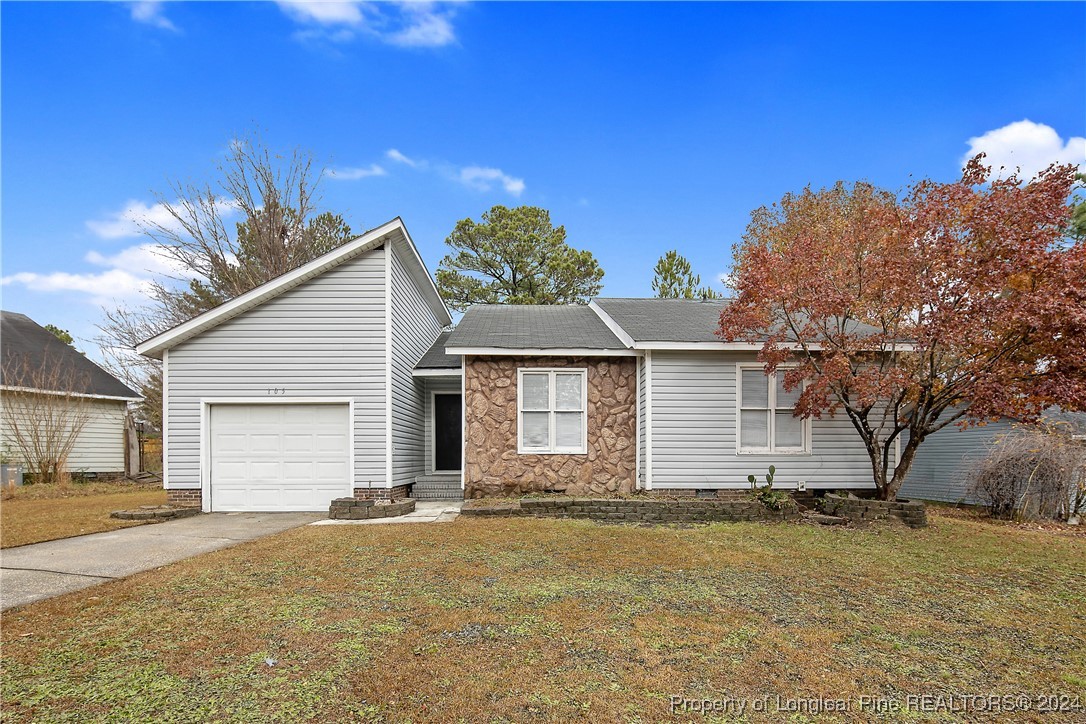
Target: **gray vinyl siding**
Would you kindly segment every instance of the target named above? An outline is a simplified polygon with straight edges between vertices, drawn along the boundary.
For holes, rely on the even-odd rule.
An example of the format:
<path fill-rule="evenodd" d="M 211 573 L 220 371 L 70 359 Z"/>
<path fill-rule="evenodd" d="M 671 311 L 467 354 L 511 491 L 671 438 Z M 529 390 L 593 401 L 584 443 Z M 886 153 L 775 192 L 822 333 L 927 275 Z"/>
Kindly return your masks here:
<path fill-rule="evenodd" d="M 77 417 L 85 417 L 86 421 L 75 441 L 67 463 L 68 471 L 74 473 L 124 473 L 124 432 L 126 405 L 124 401 L 86 399 L 78 403 L 79 409 L 72 412 L 70 418 L 73 423 Z M 11 414 L 21 414 L 6 405 L 0 418 L 0 447 L 15 461 L 22 464 L 20 451 L 11 428 Z"/>
<path fill-rule="evenodd" d="M 647 445 L 646 422 L 646 398 L 647 394 L 646 383 L 646 362 L 643 356 L 639 356 L 637 360 L 638 388 L 638 426 L 639 462 L 637 474 L 638 487 L 645 488 L 646 474 L 646 457 Z"/>
<path fill-rule="evenodd" d="M 354 462 L 355 486 L 386 486 L 385 287 L 384 250 L 376 249 L 348 261 L 284 293 L 169 350 L 168 355 L 168 488 L 200 488 L 200 399 L 215 397 L 269 399 L 269 389 L 283 389 L 273 397 L 277 401 L 288 402 L 293 398 L 354 398 Z"/>
<path fill-rule="evenodd" d="M 747 474 L 763 475 L 770 464 L 775 465 L 777 485 L 792 487 L 803 480 L 809 488 L 858 488 L 873 487 L 869 456 L 850 422 L 842 415 L 811 421 L 811 454 L 797 455 L 771 454 L 736 454 L 736 363 L 757 363 L 755 353 L 672 351 L 655 350 L 652 354 L 652 488 L 745 488 Z"/>
<path fill-rule="evenodd" d="M 462 379 L 458 376 L 454 378 L 441 378 L 433 377 L 423 378 L 425 382 L 424 435 L 424 449 L 425 473 L 430 474 L 434 473 L 433 458 L 434 434 L 432 400 L 431 392 L 462 394 Z"/>
<path fill-rule="evenodd" d="M 414 483 L 415 477 L 424 474 L 427 466 L 424 451 L 424 422 L 428 398 L 422 378 L 414 378 L 411 372 L 418 361 L 432 345 L 441 332 L 441 325 L 431 307 L 427 304 L 405 268 L 398 253 L 393 250 L 390 269 L 392 334 L 391 355 L 392 415 L 392 473 L 393 485 L 405 485 Z"/>
<path fill-rule="evenodd" d="M 919 445 L 912 467 L 899 492 L 899 497 L 950 502 L 977 503 L 975 499 L 967 493 L 966 475 L 971 466 L 985 457 L 995 438 L 1012 430 L 1012 421 L 1000 420 L 981 427 L 973 427 L 962 430 L 955 425 L 948 426 L 928 437 Z"/>

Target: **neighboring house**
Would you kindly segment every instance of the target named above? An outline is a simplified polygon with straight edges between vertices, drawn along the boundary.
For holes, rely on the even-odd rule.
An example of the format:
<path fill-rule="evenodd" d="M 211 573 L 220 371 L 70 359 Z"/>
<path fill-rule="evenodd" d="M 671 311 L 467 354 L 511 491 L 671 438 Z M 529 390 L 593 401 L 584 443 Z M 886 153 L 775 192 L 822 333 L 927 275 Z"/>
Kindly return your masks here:
<path fill-rule="evenodd" d="M 138 401 L 141 396 L 25 315 L 4 311 L 0 315 L 0 398 L 6 398 L 0 424 L 0 443 L 6 456 L 16 463 L 22 463 L 20 449 L 13 432 L 13 426 L 18 427 L 20 418 L 26 430 L 26 417 L 46 408 L 33 402 L 45 399 L 63 399 L 63 409 L 49 408 L 50 422 L 58 432 L 66 425 L 74 425 L 78 419 L 83 424 L 66 463 L 70 473 L 123 474 L 126 468 L 125 451 L 128 402 Z"/>
<path fill-rule="evenodd" d="M 651 299 L 597 299 L 589 306 L 479 306 L 469 309 L 453 332 L 441 331 L 453 321 L 401 220 L 396 219 L 297 269 L 137 346 L 137 352 L 163 360 L 165 486 L 172 501 L 213 510 L 321 510 L 334 498 L 458 497 L 545 491 L 593 493 L 645 490 L 689 494 L 750 487 L 745 478 L 775 464 L 779 488 L 872 488 L 869 458 L 847 419 L 797 420 L 790 412 L 796 395 L 784 392 L 777 377 L 767 378 L 757 360 L 758 343 L 725 343 L 715 336 L 721 302 Z"/>
<path fill-rule="evenodd" d="M 929 500 L 955 503 L 976 504 L 981 503 L 969 491 L 969 477 L 1002 437 L 1015 434 L 1021 427 L 1017 419 L 1001 418 L 983 425 L 962 428 L 955 424 L 946 427 L 927 437 L 919 447 L 908 475 L 899 492 L 899 498 Z M 1050 424 L 1056 424 L 1068 435 L 1086 433 L 1086 413 L 1067 413 L 1052 407 L 1043 418 Z"/>

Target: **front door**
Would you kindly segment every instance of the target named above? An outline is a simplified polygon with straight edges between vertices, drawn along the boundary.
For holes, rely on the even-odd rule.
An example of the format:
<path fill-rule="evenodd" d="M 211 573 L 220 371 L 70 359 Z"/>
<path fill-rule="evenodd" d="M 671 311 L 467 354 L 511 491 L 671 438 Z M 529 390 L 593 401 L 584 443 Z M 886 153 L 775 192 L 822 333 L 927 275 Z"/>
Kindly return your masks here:
<path fill-rule="evenodd" d="M 434 472 L 460 472 L 462 463 L 462 424 L 463 414 L 461 393 L 439 393 L 434 395 Z"/>

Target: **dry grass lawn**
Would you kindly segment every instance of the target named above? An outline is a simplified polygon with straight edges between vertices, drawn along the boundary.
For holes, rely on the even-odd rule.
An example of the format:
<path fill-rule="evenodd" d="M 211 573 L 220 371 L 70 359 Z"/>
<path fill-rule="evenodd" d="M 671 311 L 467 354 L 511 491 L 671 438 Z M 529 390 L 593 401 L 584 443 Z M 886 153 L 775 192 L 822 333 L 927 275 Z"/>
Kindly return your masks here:
<path fill-rule="evenodd" d="M 749 700 L 765 697 L 881 697 L 901 703 L 908 694 L 1062 694 L 1086 700 L 1086 542 L 1082 538 L 1014 529 L 934 513 L 930 529 L 851 530 L 794 525 L 723 524 L 688 529 L 612 527 L 581 521 L 462 518 L 450 524 L 306 527 L 4 614 L 1 700 L 7 721 L 93 720 L 186 721 L 655 721 L 668 718 L 670 697 Z M 869 721 L 873 714 L 855 710 L 815 719 Z M 1050 717 L 1044 721 L 1084 721 L 1081 710 Z M 779 715 L 747 712 L 746 720 L 781 720 Z M 932 716 L 898 713 L 887 719 L 931 720 Z M 699 713 L 676 718 L 705 721 Z"/>
<path fill-rule="evenodd" d="M 0 504 L 0 547 L 5 548 L 143 524 L 145 521 L 126 521 L 110 518 L 110 513 L 115 510 L 136 508 L 141 505 L 157 505 L 166 503 L 165 492 L 159 484 L 151 486 L 120 482 L 73 483 L 64 486 L 46 485 L 30 485 L 15 489 L 14 494 L 5 494 Z"/>

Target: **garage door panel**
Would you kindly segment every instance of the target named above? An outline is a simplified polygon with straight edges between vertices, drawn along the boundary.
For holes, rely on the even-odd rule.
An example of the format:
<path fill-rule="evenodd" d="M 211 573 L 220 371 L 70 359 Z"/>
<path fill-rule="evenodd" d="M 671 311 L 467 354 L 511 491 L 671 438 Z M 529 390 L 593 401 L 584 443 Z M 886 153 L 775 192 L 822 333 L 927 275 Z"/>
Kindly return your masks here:
<path fill-rule="evenodd" d="M 348 437 L 336 434 L 326 434 L 322 433 L 315 436 L 315 444 L 317 452 L 325 452 L 346 454 L 348 451 Z"/>
<path fill-rule="evenodd" d="M 227 482 L 235 482 L 247 480 L 249 476 L 248 471 L 249 464 L 244 461 L 219 461 L 216 467 L 215 476 L 218 481 Z"/>
<path fill-rule="evenodd" d="M 283 464 L 282 477 L 283 481 L 293 484 L 302 485 L 312 485 L 316 480 L 316 469 L 317 465 L 316 461 L 285 461 Z"/>
<path fill-rule="evenodd" d="M 333 498 L 351 494 L 349 408 L 343 404 L 255 404 L 251 405 L 212 405 L 210 412 L 211 509 L 223 511 L 325 510 Z"/>
<path fill-rule="evenodd" d="M 312 454 L 316 452 L 316 448 L 313 434 L 306 433 L 304 434 L 284 434 L 282 437 L 282 448 L 284 452 L 293 454 L 298 453 Z"/>
<path fill-rule="evenodd" d="M 348 467 L 346 463 L 328 462 L 317 462 L 314 478 L 320 483 L 326 485 L 331 485 L 336 481 L 344 479 L 348 474 Z"/>
<path fill-rule="evenodd" d="M 221 453 L 242 453 L 246 452 L 249 444 L 246 435 L 218 433 L 214 441 L 216 449 Z"/>
<path fill-rule="evenodd" d="M 215 406 L 215 414 L 218 420 L 223 423 L 236 424 L 248 423 L 249 419 L 249 412 L 250 408 L 247 406 Z"/>
<path fill-rule="evenodd" d="M 273 433 L 259 433 L 255 432 L 248 436 L 248 452 L 271 452 L 273 453 L 279 450 L 280 444 L 279 434 Z"/>

